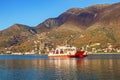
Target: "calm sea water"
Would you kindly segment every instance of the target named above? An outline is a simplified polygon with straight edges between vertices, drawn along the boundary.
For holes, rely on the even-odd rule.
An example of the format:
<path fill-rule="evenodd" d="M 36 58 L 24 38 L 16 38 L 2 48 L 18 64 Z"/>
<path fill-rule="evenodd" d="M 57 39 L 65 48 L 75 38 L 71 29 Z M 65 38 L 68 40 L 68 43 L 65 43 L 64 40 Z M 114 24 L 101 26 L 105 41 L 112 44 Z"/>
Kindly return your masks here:
<path fill-rule="evenodd" d="M 82 59 L 76 58 L 49 58 L 45 55 L 0 55 L 0 80 L 120 80 L 120 54 L 110 54 L 106 55 L 101 54 L 97 55 L 93 54 L 95 55 L 90 55 L 87 57 Z"/>

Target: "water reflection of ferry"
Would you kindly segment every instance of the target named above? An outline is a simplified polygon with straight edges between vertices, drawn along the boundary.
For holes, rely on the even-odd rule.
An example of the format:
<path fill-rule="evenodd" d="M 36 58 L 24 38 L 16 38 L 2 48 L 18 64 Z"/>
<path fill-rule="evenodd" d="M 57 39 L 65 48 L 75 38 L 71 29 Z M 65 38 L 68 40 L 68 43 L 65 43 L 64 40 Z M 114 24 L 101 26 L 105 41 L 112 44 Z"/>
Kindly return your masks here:
<path fill-rule="evenodd" d="M 56 48 L 54 52 L 51 52 L 47 55 L 50 57 L 71 57 L 82 58 L 87 56 L 87 55 L 86 51 L 77 51 L 76 47 L 72 46 L 60 46 Z"/>
<path fill-rule="evenodd" d="M 71 71 L 69 70 L 76 71 L 78 71 L 76 70 L 82 68 L 84 71 L 85 69 L 86 68 L 88 64 L 88 60 L 79 59 L 81 60 L 74 58 L 67 58 L 63 59 L 59 58 L 53 58 L 49 60 L 49 64 L 50 66 L 48 67 L 53 66 L 50 68 L 53 68 L 57 71 L 63 70 L 63 71 L 67 70 L 65 71 Z"/>

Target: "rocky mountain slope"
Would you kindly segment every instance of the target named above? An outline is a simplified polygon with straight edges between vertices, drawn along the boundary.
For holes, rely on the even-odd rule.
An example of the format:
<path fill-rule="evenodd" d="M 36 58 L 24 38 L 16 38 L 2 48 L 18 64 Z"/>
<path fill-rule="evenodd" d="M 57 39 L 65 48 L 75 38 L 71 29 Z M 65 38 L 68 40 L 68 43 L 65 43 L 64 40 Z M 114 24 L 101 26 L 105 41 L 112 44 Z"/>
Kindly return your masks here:
<path fill-rule="evenodd" d="M 56 45 L 65 44 L 66 39 L 69 43 L 69 44 L 74 45 L 78 47 L 89 45 L 89 46 L 98 43 L 101 45 L 97 46 L 93 46 L 96 48 L 102 48 L 100 49 L 107 47 L 108 42 L 114 46 L 114 48 L 120 48 L 119 43 L 120 45 L 120 3 L 115 3 L 117 4 L 109 4 L 94 5 L 83 9 L 79 8 L 73 8 L 68 10 L 59 16 L 55 18 L 50 18 L 46 20 L 38 25 L 34 27 L 30 27 L 25 25 L 17 24 L 14 25 L 5 30 L 1 31 L 0 32 L 0 46 L 2 50 L 5 48 L 6 48 L 19 46 L 24 47 L 20 45 L 22 45 L 29 41 L 34 44 L 34 41 L 38 40 L 42 40 L 44 44 L 45 43 L 49 43 L 49 46 L 52 42 L 53 43 Z M 23 46 L 27 46 L 29 45 L 25 45 Z"/>
<path fill-rule="evenodd" d="M 0 31 L 0 47 L 8 47 L 17 45 L 21 44 L 31 37 L 35 34 L 37 33 L 35 29 L 31 27 L 25 25 L 19 24 L 15 24 L 9 27 L 9 28 L 2 31 Z"/>

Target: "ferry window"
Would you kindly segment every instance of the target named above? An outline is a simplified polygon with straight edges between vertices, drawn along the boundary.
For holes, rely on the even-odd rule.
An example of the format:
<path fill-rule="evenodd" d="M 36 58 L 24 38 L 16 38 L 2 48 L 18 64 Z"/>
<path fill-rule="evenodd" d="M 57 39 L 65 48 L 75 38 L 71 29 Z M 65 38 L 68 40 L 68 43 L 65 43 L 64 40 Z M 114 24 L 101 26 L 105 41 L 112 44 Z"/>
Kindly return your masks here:
<path fill-rule="evenodd" d="M 56 54 L 58 54 L 58 50 L 56 50 Z"/>
<path fill-rule="evenodd" d="M 75 51 L 75 49 L 72 50 Z"/>
<path fill-rule="evenodd" d="M 63 54 L 63 50 L 61 48 L 60 53 L 61 54 Z"/>

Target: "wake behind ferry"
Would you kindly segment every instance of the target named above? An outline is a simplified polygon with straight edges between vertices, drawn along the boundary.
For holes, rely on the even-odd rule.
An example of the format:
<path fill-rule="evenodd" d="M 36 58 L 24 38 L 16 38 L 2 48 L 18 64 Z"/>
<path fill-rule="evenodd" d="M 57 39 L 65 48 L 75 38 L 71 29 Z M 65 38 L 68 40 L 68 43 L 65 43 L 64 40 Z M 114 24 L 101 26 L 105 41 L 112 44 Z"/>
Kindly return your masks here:
<path fill-rule="evenodd" d="M 79 58 L 83 58 L 87 56 L 87 52 L 85 51 L 81 51 L 83 50 L 79 51 L 75 48 L 77 47 L 71 46 L 60 46 L 56 48 L 54 52 L 50 52 L 48 55 L 48 57 L 72 57 Z"/>

